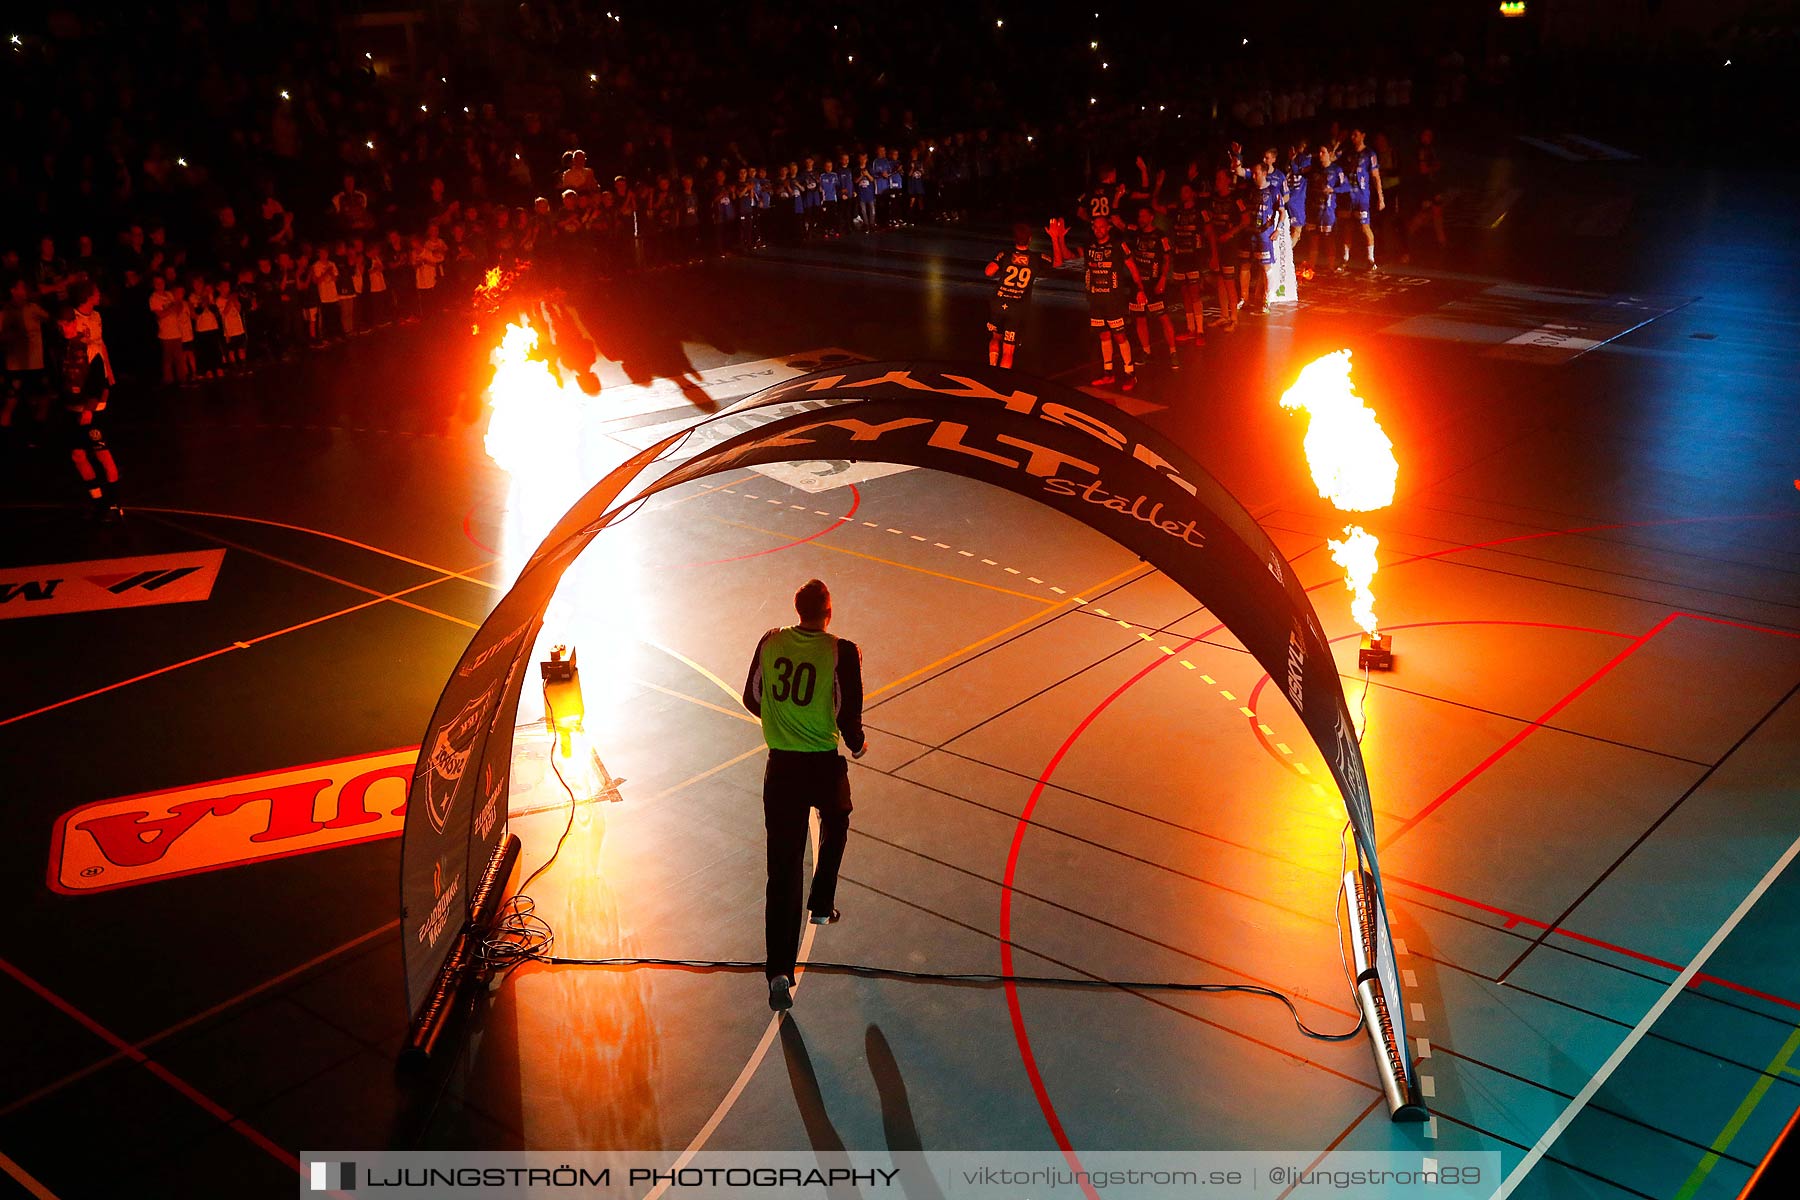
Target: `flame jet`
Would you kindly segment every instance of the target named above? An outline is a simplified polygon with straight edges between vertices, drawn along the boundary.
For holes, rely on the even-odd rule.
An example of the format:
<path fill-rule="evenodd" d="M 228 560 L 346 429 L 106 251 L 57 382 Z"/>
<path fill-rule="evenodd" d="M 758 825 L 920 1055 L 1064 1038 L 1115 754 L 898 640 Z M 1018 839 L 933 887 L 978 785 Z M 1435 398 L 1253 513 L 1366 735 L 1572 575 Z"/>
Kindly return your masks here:
<path fill-rule="evenodd" d="M 1392 504 L 1399 470 L 1392 444 L 1371 408 L 1357 395 L 1351 376 L 1351 352 L 1346 348 L 1323 356 L 1308 364 L 1279 401 L 1284 409 L 1305 411 L 1309 420 L 1303 444 L 1311 474 L 1321 496 L 1343 512 L 1369 512 Z M 1333 559 L 1346 571 L 1346 587 L 1353 593 L 1352 614 L 1357 623 L 1372 637 L 1378 630 L 1371 582 L 1378 569 L 1378 538 L 1355 523 L 1347 523 L 1344 540 L 1328 540 Z"/>

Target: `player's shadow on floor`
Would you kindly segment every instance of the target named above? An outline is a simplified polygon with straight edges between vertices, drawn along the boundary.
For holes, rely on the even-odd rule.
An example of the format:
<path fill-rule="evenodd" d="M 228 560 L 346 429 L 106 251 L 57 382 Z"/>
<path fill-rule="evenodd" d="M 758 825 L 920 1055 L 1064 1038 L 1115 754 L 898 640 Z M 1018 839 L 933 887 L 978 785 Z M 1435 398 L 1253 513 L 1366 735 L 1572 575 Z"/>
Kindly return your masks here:
<path fill-rule="evenodd" d="M 719 405 L 702 388 L 698 371 L 687 351 L 688 344 L 710 346 L 728 358 L 736 349 L 728 297 L 721 298 L 717 289 L 698 286 L 689 273 L 676 273 L 681 276 L 639 276 L 628 282 L 585 281 L 569 287 L 570 302 L 577 308 L 583 328 L 595 347 L 600 361 L 618 364 L 632 384 L 649 385 L 662 378 L 673 382 L 690 405 L 703 414 L 715 411 Z"/>
<path fill-rule="evenodd" d="M 827 1171 L 835 1169 L 850 1170 L 851 1164 L 845 1146 L 827 1111 L 817 1075 L 797 1022 L 791 1016 L 780 1021 L 780 1032 L 784 1057 L 798 1109 L 820 1169 Z M 828 1187 L 827 1194 L 835 1198 L 860 1198 L 860 1192 L 853 1187 Z"/>
<path fill-rule="evenodd" d="M 944 1200 L 936 1179 L 919 1156 L 924 1149 L 911 1105 L 906 1083 L 887 1039 L 878 1026 L 869 1025 L 865 1038 L 866 1058 L 880 1097 L 884 1137 L 900 1173 L 898 1179 L 908 1200 Z"/>
<path fill-rule="evenodd" d="M 941 1189 L 922 1157 L 923 1148 L 905 1081 L 888 1041 L 877 1025 L 866 1028 L 865 1054 L 880 1098 L 884 1136 L 903 1196 L 910 1200 L 943 1200 Z M 780 1022 L 783 1051 L 795 1099 L 820 1169 L 852 1168 L 842 1139 L 828 1113 L 816 1073 L 797 1021 L 791 1017 Z M 854 1187 L 831 1189 L 832 1196 L 859 1197 Z"/>

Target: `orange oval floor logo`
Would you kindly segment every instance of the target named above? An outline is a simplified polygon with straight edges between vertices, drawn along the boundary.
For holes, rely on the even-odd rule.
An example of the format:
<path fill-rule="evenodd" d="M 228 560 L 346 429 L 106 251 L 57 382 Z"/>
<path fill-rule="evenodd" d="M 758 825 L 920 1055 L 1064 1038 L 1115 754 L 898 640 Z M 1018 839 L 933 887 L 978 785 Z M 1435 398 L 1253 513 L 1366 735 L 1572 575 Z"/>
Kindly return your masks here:
<path fill-rule="evenodd" d="M 53 832 L 48 883 L 53 890 L 70 894 L 107 890 L 395 836 L 402 831 L 407 793 L 417 755 L 416 746 L 86 804 L 60 817 Z"/>

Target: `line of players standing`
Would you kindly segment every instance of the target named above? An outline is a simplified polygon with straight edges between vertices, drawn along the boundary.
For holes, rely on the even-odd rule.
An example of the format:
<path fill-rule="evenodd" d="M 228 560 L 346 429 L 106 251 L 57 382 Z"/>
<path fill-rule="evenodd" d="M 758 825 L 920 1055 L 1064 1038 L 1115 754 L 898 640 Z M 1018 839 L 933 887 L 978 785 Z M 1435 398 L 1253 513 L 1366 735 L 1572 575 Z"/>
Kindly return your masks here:
<path fill-rule="evenodd" d="M 1078 219 L 1092 231 L 1078 256 L 1069 250 L 1065 223 L 1058 217 L 1047 225 L 1053 252 L 1048 258 L 1030 250 L 1031 226 L 1015 224 L 1013 246 L 997 254 L 984 269 L 997 282 L 988 320 L 990 365 L 1012 366 L 1023 310 L 1038 272 L 1080 258 L 1089 308 L 1089 324 L 1098 336 L 1102 369 L 1091 385 L 1135 388 L 1138 366 L 1153 362 L 1151 319 L 1160 328 L 1170 370 L 1179 371 L 1179 345 L 1203 345 L 1202 282 L 1211 279 L 1220 315 L 1213 328 L 1233 332 L 1241 310 L 1267 314 L 1278 268 L 1277 246 L 1284 237 L 1289 256 L 1305 243 L 1307 262 L 1295 272 L 1300 279 L 1315 278 L 1320 246 L 1326 247 L 1328 270 L 1347 271 L 1355 242 L 1368 271 L 1376 270 L 1371 214 L 1385 208 L 1379 161 L 1361 129 L 1351 129 L 1344 144 L 1291 145 L 1285 164 L 1274 147 L 1246 167 L 1234 142 L 1210 179 L 1191 161 L 1173 204 L 1164 201 L 1164 172 L 1152 179 L 1145 159 L 1136 159 L 1138 185 L 1127 185 L 1109 165 L 1077 203 Z M 1177 286 L 1184 329 L 1177 333 L 1170 312 L 1169 283 Z M 1134 318 L 1138 346 L 1126 332 L 1127 317 Z M 1124 381 L 1115 372 L 1115 348 Z"/>

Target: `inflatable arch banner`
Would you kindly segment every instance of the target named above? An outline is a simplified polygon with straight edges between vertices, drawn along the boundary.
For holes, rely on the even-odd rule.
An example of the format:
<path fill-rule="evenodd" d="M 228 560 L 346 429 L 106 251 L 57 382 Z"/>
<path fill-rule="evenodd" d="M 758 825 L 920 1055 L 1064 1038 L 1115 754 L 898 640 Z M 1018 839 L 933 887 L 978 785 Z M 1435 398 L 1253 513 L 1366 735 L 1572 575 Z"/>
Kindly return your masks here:
<path fill-rule="evenodd" d="M 515 714 L 544 614 L 563 572 L 601 531 L 659 492 L 717 473 L 761 464 L 821 460 L 866 460 L 938 470 L 1002 487 L 1062 512 L 1138 554 L 1204 604 L 1272 676 L 1319 748 L 1344 799 L 1358 854 L 1343 886 L 1356 924 L 1349 932 L 1358 1003 L 1374 1050 L 1378 1075 L 1394 1119 L 1423 1119 L 1377 858 L 1369 784 L 1335 663 L 1318 618 L 1289 565 L 1251 515 L 1182 447 L 1104 402 L 1077 390 L 1007 370 L 889 361 L 830 368 L 761 391 L 635 455 L 592 487 L 550 532 L 472 639 L 445 688 L 425 734 L 410 791 L 402 844 L 401 916 L 408 1005 L 417 1024 L 446 1002 L 446 979 L 466 966 L 475 916 L 498 897 Z M 654 465 L 664 472 L 626 496 L 628 485 Z"/>

